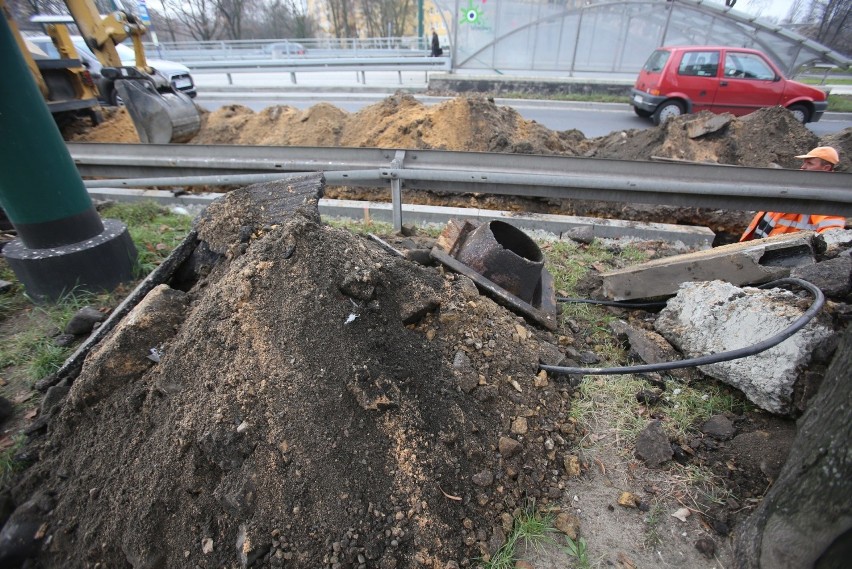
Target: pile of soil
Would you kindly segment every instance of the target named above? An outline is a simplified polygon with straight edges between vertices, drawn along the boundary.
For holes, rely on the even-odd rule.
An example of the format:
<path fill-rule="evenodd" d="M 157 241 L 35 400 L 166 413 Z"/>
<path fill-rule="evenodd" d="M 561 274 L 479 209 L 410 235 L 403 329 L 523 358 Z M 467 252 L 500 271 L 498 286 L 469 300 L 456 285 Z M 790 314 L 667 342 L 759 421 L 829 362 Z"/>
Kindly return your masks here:
<path fill-rule="evenodd" d="M 85 566 L 182 567 L 284 566 L 289 567 L 464 567 L 502 545 L 514 514 L 530 500 L 543 507 L 559 501 L 568 483 L 574 424 L 568 420 L 569 389 L 537 374 L 540 354 L 574 340 L 538 329 L 478 293 L 471 280 L 395 257 L 370 240 L 321 224 L 313 195 L 296 213 L 287 212 L 275 195 L 302 198 L 298 188 L 278 182 L 236 191 L 209 207 L 198 229 L 208 263 L 201 278 L 185 292 L 160 285 L 92 352 L 45 436 L 33 439 L 39 457 L 15 491 L 16 499 L 49 500 L 52 513 L 38 519 L 48 543 L 38 560 L 45 567 Z M 146 357 L 156 347 L 158 363 Z"/>
<path fill-rule="evenodd" d="M 411 95 L 400 92 L 355 113 L 349 113 L 324 102 L 303 110 L 287 106 L 272 106 L 258 112 L 240 105 L 229 105 L 210 112 L 202 110 L 202 128 L 189 144 L 218 144 L 431 149 L 578 156 L 625 160 L 648 160 L 662 158 L 757 167 L 797 168 L 800 162 L 793 157 L 819 144 L 834 145 L 841 154 L 841 170 L 849 170 L 848 156 L 852 156 L 852 129 L 820 139 L 798 122 L 782 107 L 764 108 L 744 117 L 725 116 L 725 124 L 714 131 L 697 137 L 690 137 L 689 123 L 706 121 L 716 116 L 706 112 L 678 117 L 658 127 L 614 132 L 603 137 L 587 138 L 578 130 L 554 131 L 524 118 L 513 109 L 495 104 L 492 99 L 481 96 L 461 96 L 427 107 Z M 76 123 L 64 131 L 66 140 L 78 142 L 139 142 L 132 123 L 125 109 L 108 111 L 105 122 L 95 128 Z"/>

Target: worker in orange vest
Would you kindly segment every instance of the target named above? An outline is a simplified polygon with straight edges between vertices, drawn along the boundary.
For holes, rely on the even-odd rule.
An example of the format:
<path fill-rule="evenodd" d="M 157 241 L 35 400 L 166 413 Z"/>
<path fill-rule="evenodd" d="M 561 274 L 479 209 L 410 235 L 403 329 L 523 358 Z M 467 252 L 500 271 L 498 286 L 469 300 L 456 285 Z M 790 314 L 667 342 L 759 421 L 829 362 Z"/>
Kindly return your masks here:
<path fill-rule="evenodd" d="M 844 217 L 824 215 L 813 215 L 792 213 L 766 212 L 761 211 L 756 214 L 740 239 L 741 242 L 759 238 L 801 231 L 810 231 L 821 232 L 831 229 L 844 229 L 846 222 Z M 804 160 L 799 170 L 833 172 L 839 161 L 839 156 L 836 149 L 827 146 L 814 148 L 805 155 L 800 155 L 795 157 Z"/>

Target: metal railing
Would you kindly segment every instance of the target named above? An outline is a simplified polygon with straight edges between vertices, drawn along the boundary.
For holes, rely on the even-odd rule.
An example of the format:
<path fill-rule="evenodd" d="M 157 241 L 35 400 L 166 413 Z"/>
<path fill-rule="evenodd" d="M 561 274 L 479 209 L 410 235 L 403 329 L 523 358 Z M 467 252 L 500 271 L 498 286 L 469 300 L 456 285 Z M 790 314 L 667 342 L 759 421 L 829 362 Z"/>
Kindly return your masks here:
<path fill-rule="evenodd" d="M 403 84 L 402 71 L 424 71 L 428 75 L 428 71 L 449 71 L 453 68 L 449 56 L 431 58 L 425 38 L 411 37 L 387 37 L 383 38 L 323 38 L 260 40 L 232 40 L 192 42 L 161 42 L 157 44 L 145 43 L 146 52 L 161 59 L 177 60 L 190 68 L 193 73 L 226 74 L 229 84 L 234 84 L 234 73 L 269 72 L 289 73 L 292 85 L 297 83 L 297 72 L 325 72 L 333 69 L 355 71 L 360 83 L 366 83 L 366 71 L 397 71 L 399 84 Z"/>
<path fill-rule="evenodd" d="M 193 73 L 217 73 L 227 75 L 229 85 L 234 83 L 233 73 L 250 73 L 267 72 L 290 73 L 291 84 L 297 84 L 297 72 L 327 72 L 332 70 L 355 71 L 360 83 L 366 84 L 366 71 L 397 71 L 399 85 L 403 84 L 402 71 L 421 71 L 427 74 L 426 79 L 428 83 L 428 71 L 449 71 L 451 67 L 450 57 L 441 57 L 409 56 L 407 57 L 392 57 L 305 59 L 294 58 L 191 62 L 186 63 Z"/>
<path fill-rule="evenodd" d="M 425 56 L 429 54 L 429 47 L 426 38 L 410 37 L 387 37 L 383 38 L 308 38 L 300 39 L 195 41 L 144 43 L 146 52 L 152 54 L 159 58 L 179 61 L 187 65 L 194 62 L 227 61 L 292 58 L 307 59 L 325 59 L 333 57 L 350 58 Z"/>
<path fill-rule="evenodd" d="M 624 161 L 557 156 L 365 148 L 290 147 L 211 145 L 156 145 L 71 143 L 67 144 L 81 175 L 114 179 L 87 181 L 86 186 L 120 188 L 207 185 L 242 185 L 281 178 L 289 174 L 322 171 L 328 184 L 356 187 L 389 187 L 393 210 L 393 224 L 398 230 L 402 223 L 402 188 L 409 189 L 563 199 L 576 199 L 751 211 L 768 210 L 852 216 L 851 174 L 841 173 L 821 175 L 803 171 L 696 164 Z"/>

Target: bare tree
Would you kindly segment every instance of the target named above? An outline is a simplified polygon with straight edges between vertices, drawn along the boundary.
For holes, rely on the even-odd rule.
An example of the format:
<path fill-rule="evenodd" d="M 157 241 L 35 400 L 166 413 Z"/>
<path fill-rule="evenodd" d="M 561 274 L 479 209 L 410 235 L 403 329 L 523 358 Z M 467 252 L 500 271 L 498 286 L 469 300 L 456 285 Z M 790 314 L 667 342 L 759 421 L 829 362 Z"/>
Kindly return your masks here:
<path fill-rule="evenodd" d="M 355 7 L 354 0 L 326 0 L 329 8 L 332 30 L 331 30 L 335 37 L 342 38 L 353 37 L 356 33 L 357 26 L 355 24 Z"/>
<path fill-rule="evenodd" d="M 163 5 L 169 19 L 173 18 L 185 28 L 194 39 L 200 41 L 208 41 L 216 38 L 222 26 L 222 22 L 219 17 L 213 0 L 164 0 Z"/>
<path fill-rule="evenodd" d="M 379 37 L 399 35 L 405 35 L 412 30 L 408 29 L 414 25 L 414 11 L 415 5 L 413 0 L 360 0 L 363 17 L 368 37 Z"/>
<path fill-rule="evenodd" d="M 247 12 L 253 4 L 253 0 L 213 0 L 217 10 L 223 21 L 224 25 L 224 30 L 228 38 L 236 40 L 242 38 L 242 25 Z"/>
<path fill-rule="evenodd" d="M 806 24 L 797 29 L 800 33 L 839 52 L 847 55 L 852 53 L 852 21 L 850 21 L 850 12 L 852 12 L 852 0 L 812 0 L 802 11 L 802 22 Z"/>
<path fill-rule="evenodd" d="M 311 36 L 313 29 L 313 20 L 304 13 L 302 6 L 297 4 L 292 0 L 264 0 L 255 4 L 255 8 L 247 12 L 243 26 L 243 38 L 302 38 Z"/>

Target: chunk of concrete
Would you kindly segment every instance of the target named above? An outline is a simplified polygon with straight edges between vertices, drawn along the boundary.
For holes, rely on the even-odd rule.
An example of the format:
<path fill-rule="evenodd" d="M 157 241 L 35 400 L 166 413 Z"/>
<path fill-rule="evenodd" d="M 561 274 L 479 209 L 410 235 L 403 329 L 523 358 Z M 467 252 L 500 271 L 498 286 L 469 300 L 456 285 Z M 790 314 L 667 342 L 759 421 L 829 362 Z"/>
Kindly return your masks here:
<path fill-rule="evenodd" d="M 723 114 L 706 116 L 700 115 L 695 119 L 687 121 L 685 125 L 689 138 L 694 139 L 710 133 L 716 132 L 730 124 L 734 117 L 732 114 L 724 113 Z"/>
<path fill-rule="evenodd" d="M 661 312 L 655 324 L 657 330 L 688 357 L 693 357 L 745 348 L 778 334 L 803 314 L 810 302 L 788 291 L 777 289 L 762 290 L 753 288 L 740 288 L 726 282 L 714 281 L 702 283 L 686 283 Z M 746 357 L 699 367 L 701 371 L 740 390 L 754 403 L 763 409 L 781 415 L 793 415 L 797 411 L 794 396 L 795 386 L 819 345 L 833 336 L 833 332 L 824 322 L 827 318 L 820 314 L 794 335 L 768 350 Z"/>
<path fill-rule="evenodd" d="M 826 256 L 831 257 L 836 255 L 840 252 L 847 250 L 852 246 L 852 230 L 832 229 L 815 235 L 815 245 L 818 252 Z"/>
<path fill-rule="evenodd" d="M 118 324 L 109 337 L 99 344 L 89 355 L 84 364 L 83 371 L 80 378 L 71 385 L 70 402 L 76 408 L 93 405 L 106 398 L 121 385 L 136 380 L 154 364 L 148 357 L 150 348 L 157 349 L 173 337 L 185 317 L 190 298 L 184 292 L 172 289 L 164 284 L 156 287 Z"/>
<path fill-rule="evenodd" d="M 848 294 L 852 288 L 852 257 L 845 255 L 792 270 L 790 276 L 810 282 L 822 290 L 828 297 L 842 297 Z"/>
<path fill-rule="evenodd" d="M 681 360 L 680 354 L 658 333 L 633 326 L 622 320 L 611 322 L 610 327 L 619 339 L 626 341 L 630 350 L 629 355 L 649 364 Z"/>
<path fill-rule="evenodd" d="M 601 274 L 604 296 L 616 300 L 626 300 L 661 297 L 675 294 L 682 283 L 718 280 L 722 280 L 738 285 L 762 283 L 789 276 L 791 269 L 814 263 L 813 232 L 801 232 L 729 245 L 703 251 L 658 259 L 642 264 Z"/>
<path fill-rule="evenodd" d="M 660 421 L 655 420 L 649 423 L 637 438 L 635 449 L 635 455 L 646 463 L 649 468 L 657 468 L 665 462 L 669 460 L 673 457 L 673 451 L 665 432 Z"/>
<path fill-rule="evenodd" d="M 199 237 L 208 243 L 210 250 L 220 254 L 231 253 L 245 243 L 265 232 L 267 227 L 282 223 L 294 212 L 316 222 L 320 221 L 318 204 L 324 193 L 325 179 L 321 173 L 315 173 L 283 180 L 259 183 L 227 193 L 209 205 L 196 222 Z"/>
<path fill-rule="evenodd" d="M 609 326 L 621 342 L 626 343 L 629 348 L 629 356 L 648 364 L 654 364 L 681 360 L 682 356 L 663 336 L 656 332 L 633 326 L 621 320 L 615 320 Z M 690 381 L 700 375 L 694 369 L 688 368 L 670 370 L 666 373 L 685 381 Z"/>

